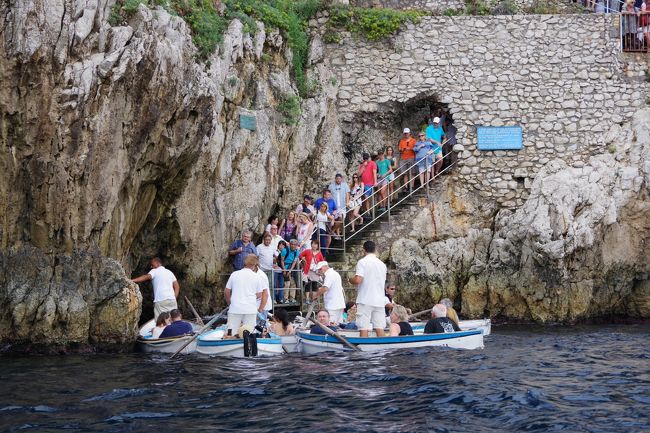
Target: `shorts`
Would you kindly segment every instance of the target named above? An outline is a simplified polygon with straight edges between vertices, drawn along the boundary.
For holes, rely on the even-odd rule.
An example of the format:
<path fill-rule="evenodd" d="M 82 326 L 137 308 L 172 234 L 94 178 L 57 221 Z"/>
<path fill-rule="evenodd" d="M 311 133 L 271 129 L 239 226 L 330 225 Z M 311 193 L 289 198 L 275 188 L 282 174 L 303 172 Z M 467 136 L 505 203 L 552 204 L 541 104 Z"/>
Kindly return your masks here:
<path fill-rule="evenodd" d="M 169 312 L 174 309 L 178 308 L 176 299 L 166 299 L 161 301 L 154 303 L 154 317 L 157 321 L 158 316 L 163 312 Z"/>
<path fill-rule="evenodd" d="M 370 197 L 372 195 L 373 191 L 373 186 L 365 186 L 364 184 L 364 194 L 366 197 Z"/>
<path fill-rule="evenodd" d="M 407 171 L 410 173 L 408 174 L 414 175 L 417 169 L 417 167 L 409 167 L 415 163 L 415 159 L 402 159 L 401 161 L 400 159 L 399 170 L 399 174 L 403 173 Z"/>
<path fill-rule="evenodd" d="M 330 316 L 330 321 L 333 323 L 339 324 L 343 322 L 343 315 L 344 309 L 328 309 L 328 312 Z"/>
<path fill-rule="evenodd" d="M 306 283 L 304 288 L 306 293 L 319 291 L 318 290 L 321 284 L 317 281 L 310 281 Z"/>
<path fill-rule="evenodd" d="M 228 315 L 226 328 L 232 330 L 232 335 L 236 334 L 241 326 L 245 326 L 249 325 L 252 329 L 256 325 L 257 313 L 247 314 L 238 314 L 229 312 Z"/>
<path fill-rule="evenodd" d="M 369 331 L 373 329 L 384 329 L 386 324 L 385 307 L 375 307 L 357 303 L 357 312 L 356 323 L 359 330 Z"/>
<path fill-rule="evenodd" d="M 429 160 L 428 156 L 421 159 L 423 160 L 419 160 L 417 164 L 418 171 L 419 173 L 423 173 L 427 171 L 430 167 Z"/>

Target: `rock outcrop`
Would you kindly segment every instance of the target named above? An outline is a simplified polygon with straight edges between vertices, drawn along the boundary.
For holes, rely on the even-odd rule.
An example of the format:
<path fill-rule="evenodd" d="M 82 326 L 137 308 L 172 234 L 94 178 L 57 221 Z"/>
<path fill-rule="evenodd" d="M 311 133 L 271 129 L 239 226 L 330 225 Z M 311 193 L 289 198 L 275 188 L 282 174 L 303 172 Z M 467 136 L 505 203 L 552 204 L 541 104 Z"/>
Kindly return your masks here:
<path fill-rule="evenodd" d="M 335 109 L 331 110 L 336 90 L 323 66 L 315 63 L 308 79 L 320 81 L 322 89 L 316 97 L 304 99 L 298 126 L 288 126 L 277 104 L 297 94 L 290 76 L 290 51 L 278 31 L 267 31 L 260 23 L 254 36 L 245 33 L 239 20 L 231 21 L 217 54 L 198 62 L 187 23 L 159 8 L 153 10 L 141 5 L 126 25 L 112 26 L 106 23 L 113 1 L 38 0 L 0 5 L 3 27 L 0 34 L 0 133 L 2 148 L 0 155 L 0 252 L 5 256 L 0 304 L 10 307 L 1 316 L 2 340 L 22 339 L 35 331 L 34 339 L 60 342 L 113 341 L 113 330 L 102 328 L 112 321 L 126 319 L 121 339 L 134 338 L 140 309 L 132 306 L 137 297 L 124 277 L 146 271 L 149 257 L 159 254 L 182 281 L 182 290 L 202 312 L 220 296 L 227 246 L 243 227 L 257 230 L 279 203 L 297 204 L 306 188 L 323 183 L 345 164 Z M 102 289 L 101 279 L 79 276 L 84 281 L 70 305 L 60 306 L 75 279 L 55 279 L 8 264 L 33 256 L 44 263 L 65 263 L 66 269 L 85 269 L 91 256 L 94 275 L 124 267 L 123 281 Z M 240 114 L 256 116 L 256 133 L 240 127 Z M 113 303 L 129 304 L 128 317 L 110 316 Z M 144 285 L 145 311 L 151 310 L 151 286 Z M 41 322 L 55 334 L 39 330 Z M 67 273 L 53 265 L 52 273 Z"/>
<path fill-rule="evenodd" d="M 502 210 L 494 215 L 491 227 L 477 228 L 477 224 L 442 232 L 444 239 L 423 241 L 403 238 L 393 244 L 390 256 L 405 287 L 410 287 L 411 301 L 428 303 L 443 296 L 453 298 L 466 317 L 488 316 L 542 322 L 573 321 L 590 317 L 621 315 L 632 317 L 650 317 L 650 295 L 648 280 L 650 267 L 650 110 L 645 109 L 635 115 L 632 123 L 614 127 L 606 136 L 611 152 L 591 158 L 586 166 L 571 167 L 558 160 L 552 161 L 539 172 L 533 183 L 528 200 L 516 211 Z M 447 204 L 447 215 L 459 214 Z M 423 219 L 431 218 L 430 211 L 425 209 Z"/>

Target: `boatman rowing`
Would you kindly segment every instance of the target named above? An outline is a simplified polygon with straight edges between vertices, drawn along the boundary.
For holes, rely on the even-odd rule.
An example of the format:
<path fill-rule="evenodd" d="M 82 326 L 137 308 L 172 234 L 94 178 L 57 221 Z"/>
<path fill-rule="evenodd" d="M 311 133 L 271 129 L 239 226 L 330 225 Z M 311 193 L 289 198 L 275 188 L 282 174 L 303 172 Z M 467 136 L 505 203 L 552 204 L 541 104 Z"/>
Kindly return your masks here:
<path fill-rule="evenodd" d="M 376 247 L 374 241 L 366 241 L 363 245 L 365 256 L 357 263 L 355 275 L 349 279 L 350 284 L 358 285 L 357 303 L 357 312 L 356 323 L 360 332 L 360 337 L 368 337 L 370 329 L 374 329 L 377 336 L 385 336 L 384 329 L 386 324 L 385 313 L 385 300 L 384 289 L 386 280 L 387 268 L 385 264 L 375 255 Z"/>
<path fill-rule="evenodd" d="M 263 284 L 262 279 L 255 271 L 259 263 L 258 257 L 252 254 L 250 254 L 245 257 L 243 262 L 244 268 L 231 274 L 224 290 L 224 297 L 229 305 L 227 327 L 233 335 L 237 332 L 241 326 L 250 326 L 251 330 L 255 326 L 257 313 L 262 313 L 267 302 L 268 296 L 268 290 L 264 290 L 267 285 Z M 259 305 L 256 301 L 260 299 Z"/>
<path fill-rule="evenodd" d="M 154 318 L 157 319 L 162 312 L 169 312 L 178 308 L 176 298 L 179 296 L 180 286 L 174 274 L 163 266 L 160 258 L 154 256 L 150 262 L 151 270 L 146 274 L 131 280 L 136 283 L 139 283 L 151 280 L 153 286 L 154 296 Z"/>

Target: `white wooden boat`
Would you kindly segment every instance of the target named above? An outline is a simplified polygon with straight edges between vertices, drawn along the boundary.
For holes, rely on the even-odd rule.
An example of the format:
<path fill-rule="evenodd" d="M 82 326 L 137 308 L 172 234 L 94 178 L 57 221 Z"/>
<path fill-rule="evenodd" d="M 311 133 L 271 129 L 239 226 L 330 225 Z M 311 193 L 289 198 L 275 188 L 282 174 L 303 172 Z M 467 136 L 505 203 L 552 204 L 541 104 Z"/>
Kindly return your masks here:
<path fill-rule="evenodd" d="M 484 336 L 491 334 L 491 319 L 481 319 L 479 320 L 468 320 L 460 321 L 459 326 L 463 331 L 474 330 L 478 330 L 482 331 Z M 287 353 L 292 353 L 299 352 L 297 335 L 281 336 L 283 347 Z M 346 338 L 350 338 L 359 337 L 359 330 L 351 330 L 339 329 L 338 332 Z M 424 328 L 427 322 L 411 322 L 414 334 L 423 334 Z M 372 337 L 376 337 L 375 331 L 370 331 L 369 336 Z M 301 328 L 295 328 L 299 329 L 305 330 Z"/>
<path fill-rule="evenodd" d="M 173 354 L 189 341 L 193 336 L 183 336 L 158 339 L 152 338 L 152 331 L 155 326 L 155 320 L 152 319 L 141 327 L 139 331 L 139 335 L 137 339 L 137 348 L 141 351 L 149 353 L 166 353 Z M 196 349 L 197 345 L 196 340 L 183 349 L 182 354 L 188 354 L 193 353 Z M 191 322 L 192 325 L 195 331 L 197 330 L 197 325 Z"/>
<path fill-rule="evenodd" d="M 491 334 L 491 319 L 479 319 L 477 320 L 460 320 L 459 325 L 460 329 L 464 331 L 469 330 L 482 330 L 484 337 Z M 420 322 L 410 322 L 412 328 L 415 334 L 419 334 L 423 333 L 426 321 Z"/>
<path fill-rule="evenodd" d="M 224 338 L 226 332 L 225 327 L 221 327 L 214 330 L 206 332 L 197 338 L 197 343 L 196 352 L 200 354 L 214 356 L 246 357 L 243 338 Z M 265 357 L 268 356 L 276 356 L 285 353 L 283 349 L 282 341 L 280 337 L 272 337 L 268 338 L 257 338 L 257 354 L 249 353 L 249 356 Z"/>
<path fill-rule="evenodd" d="M 355 345 L 362 351 L 372 352 L 399 349 L 408 349 L 428 347 L 445 347 L 469 350 L 483 348 L 483 333 L 479 330 L 470 330 L 451 333 L 423 334 L 407 336 L 385 337 L 371 337 L 363 338 L 343 335 L 351 344 Z M 299 330 L 297 335 L 300 352 L 307 354 L 314 354 L 326 351 L 351 351 L 345 346 L 336 338 L 328 335 L 310 334 L 309 331 Z"/>

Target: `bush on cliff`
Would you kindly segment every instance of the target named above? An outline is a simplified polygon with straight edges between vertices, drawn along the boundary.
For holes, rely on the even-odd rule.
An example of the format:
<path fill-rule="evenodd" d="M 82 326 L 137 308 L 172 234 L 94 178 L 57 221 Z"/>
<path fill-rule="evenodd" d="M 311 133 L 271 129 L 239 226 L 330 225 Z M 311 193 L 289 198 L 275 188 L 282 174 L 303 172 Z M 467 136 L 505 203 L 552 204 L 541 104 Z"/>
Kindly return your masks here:
<path fill-rule="evenodd" d="M 361 35 L 371 41 L 377 41 L 397 33 L 406 22 L 418 23 L 423 15 L 431 15 L 431 12 L 413 10 L 405 11 L 381 8 L 364 8 L 346 7 L 342 6 L 330 8 L 330 16 L 327 25 L 330 29 L 337 28 L 344 28 L 348 31 Z"/>

